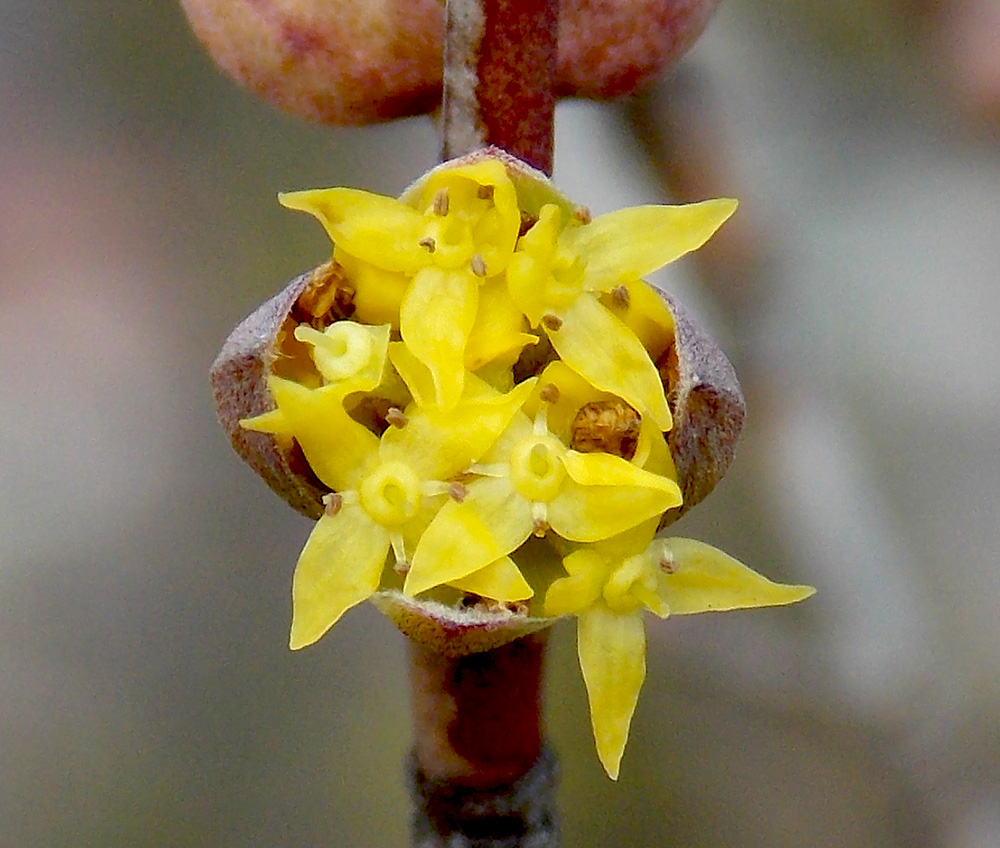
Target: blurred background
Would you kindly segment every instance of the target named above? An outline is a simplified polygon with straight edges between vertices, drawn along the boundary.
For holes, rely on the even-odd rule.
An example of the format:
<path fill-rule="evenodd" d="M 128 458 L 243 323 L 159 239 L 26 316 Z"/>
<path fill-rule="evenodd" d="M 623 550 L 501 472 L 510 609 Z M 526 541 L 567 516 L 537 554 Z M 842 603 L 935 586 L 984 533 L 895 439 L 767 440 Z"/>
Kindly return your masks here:
<path fill-rule="evenodd" d="M 558 116 L 557 182 L 597 213 L 633 203 L 740 196 L 741 212 L 702 253 L 656 279 L 696 309 L 730 351 L 749 397 L 749 427 L 733 470 L 716 494 L 675 529 L 723 548 L 775 579 L 816 584 L 818 595 L 796 608 L 651 622 L 649 670 L 618 785 L 606 780 L 594 754 L 571 626 L 555 631 L 546 701 L 550 734 L 562 760 L 561 815 L 566 846 L 936 846 L 980 848 L 1000 845 L 1000 605 L 995 567 L 1000 538 L 1000 246 L 1000 12 L 990 0 L 890 3 L 729 0 L 676 76 L 630 104 L 563 103 Z M 0 0 L 0 576 L 0 848 L 159 846 L 406 846 L 408 813 L 403 766 L 410 735 L 402 637 L 369 606 L 354 611 L 319 645 L 295 655 L 286 650 L 291 572 L 310 525 L 277 500 L 235 456 L 215 421 L 205 373 L 230 329 L 262 300 L 329 254 L 321 227 L 276 205 L 277 190 L 344 184 L 395 194 L 436 160 L 437 136 L 427 118 L 344 131 L 313 127 L 271 109 L 220 75 L 198 47 L 176 3 Z"/>

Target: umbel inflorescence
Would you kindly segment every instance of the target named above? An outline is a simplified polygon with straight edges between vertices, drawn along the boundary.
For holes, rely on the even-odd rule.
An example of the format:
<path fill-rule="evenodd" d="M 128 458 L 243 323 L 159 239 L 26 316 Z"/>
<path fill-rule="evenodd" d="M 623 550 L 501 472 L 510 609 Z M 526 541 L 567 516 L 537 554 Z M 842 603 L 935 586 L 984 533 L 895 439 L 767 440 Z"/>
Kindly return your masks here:
<path fill-rule="evenodd" d="M 721 476 L 692 466 L 684 438 L 694 433 L 699 461 L 712 463 L 713 436 L 686 419 L 686 433 L 673 432 L 681 368 L 676 310 L 641 278 L 703 244 L 736 208 L 735 200 L 712 200 L 684 206 L 644 206 L 593 218 L 557 193 L 543 176 L 499 152 L 487 151 L 436 167 L 397 200 L 343 187 L 283 194 L 282 204 L 319 218 L 334 243 L 332 260 L 298 283 L 281 308 L 268 307 L 274 339 L 236 332 L 266 355 L 241 359 L 229 346 L 215 366 L 216 390 L 224 397 L 241 368 L 264 385 L 236 393 L 243 415 L 231 435 L 244 454 L 270 454 L 282 461 L 254 464 L 299 509 L 318 518 L 293 574 L 292 649 L 316 642 L 348 609 L 378 593 L 531 621 L 577 615 L 580 664 L 586 681 L 599 757 L 610 775 L 616 777 L 645 669 L 644 611 L 660 616 L 792 603 L 811 595 L 810 587 L 777 585 L 704 543 L 655 534 L 702 493 L 696 481 Z"/>

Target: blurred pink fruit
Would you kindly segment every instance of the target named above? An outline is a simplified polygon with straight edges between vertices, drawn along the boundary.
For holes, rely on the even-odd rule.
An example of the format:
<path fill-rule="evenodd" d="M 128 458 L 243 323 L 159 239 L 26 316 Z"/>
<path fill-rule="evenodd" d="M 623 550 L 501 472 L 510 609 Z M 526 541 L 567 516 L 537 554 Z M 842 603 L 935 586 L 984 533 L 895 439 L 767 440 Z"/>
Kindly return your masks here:
<path fill-rule="evenodd" d="M 431 0 L 181 0 L 195 32 L 222 69 L 265 99 L 307 119 L 334 124 L 364 124 L 429 112 L 440 102 L 444 3 Z M 614 97 L 632 92 L 682 56 L 702 32 L 719 0 L 563 0 L 560 11 L 558 93 L 565 96 Z"/>

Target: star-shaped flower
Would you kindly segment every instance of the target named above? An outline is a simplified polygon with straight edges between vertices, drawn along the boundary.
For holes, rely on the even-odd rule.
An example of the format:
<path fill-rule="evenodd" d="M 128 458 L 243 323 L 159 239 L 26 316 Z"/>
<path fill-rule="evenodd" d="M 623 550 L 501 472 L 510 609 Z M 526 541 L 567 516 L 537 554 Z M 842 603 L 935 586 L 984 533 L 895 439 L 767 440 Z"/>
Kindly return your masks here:
<path fill-rule="evenodd" d="M 481 477 L 468 484 L 463 502 L 445 504 L 420 539 L 403 590 L 413 595 L 460 578 L 517 549 L 532 533 L 543 535 L 550 529 L 565 539 L 588 543 L 612 537 L 681 503 L 681 493 L 675 481 L 646 470 L 618 456 L 603 452 L 583 453 L 569 448 L 548 430 L 546 405 L 539 407 L 533 421 L 522 413 L 516 413 L 507 429 L 481 461 L 470 468 Z"/>
<path fill-rule="evenodd" d="M 508 287 L 514 301 L 526 315 L 532 327 L 542 325 L 559 357 L 596 387 L 621 397 L 664 431 L 670 429 L 671 419 L 661 380 L 645 346 L 631 329 L 601 302 L 600 294 L 626 301 L 636 289 L 639 279 L 702 245 L 735 210 L 736 200 L 719 199 L 681 206 L 641 206 L 609 213 L 584 224 L 567 216 L 555 203 L 542 206 L 537 221 L 521 239 L 507 270 Z"/>
<path fill-rule="evenodd" d="M 571 614 L 578 615 L 578 653 L 590 703 L 592 725 L 599 757 L 609 776 L 616 780 L 632 717 L 645 675 L 645 631 L 643 614 L 646 609 L 663 618 L 673 615 L 783 605 L 803 600 L 814 593 L 813 587 L 776 584 L 706 543 L 682 538 L 653 538 L 657 522 L 653 520 L 615 538 L 575 550 L 562 560 L 568 575 L 551 583 L 545 598 L 545 613 L 553 616 Z"/>
<path fill-rule="evenodd" d="M 335 255 L 355 287 L 355 305 L 361 318 L 397 323 L 404 342 L 417 359 L 430 370 L 434 381 L 436 403 L 444 409 L 453 408 L 462 394 L 465 372 L 465 349 L 478 318 L 481 285 L 506 271 L 521 227 L 516 192 L 503 164 L 493 158 L 437 171 L 427 178 L 413 204 L 355 189 L 332 188 L 282 194 L 280 200 L 285 206 L 311 213 L 323 223 L 337 248 Z"/>

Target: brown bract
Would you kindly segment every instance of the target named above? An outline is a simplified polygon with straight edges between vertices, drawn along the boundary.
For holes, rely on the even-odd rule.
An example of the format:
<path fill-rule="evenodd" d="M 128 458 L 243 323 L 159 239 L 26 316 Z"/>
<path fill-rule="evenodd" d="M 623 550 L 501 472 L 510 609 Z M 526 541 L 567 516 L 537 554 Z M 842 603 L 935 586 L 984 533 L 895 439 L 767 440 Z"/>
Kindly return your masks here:
<path fill-rule="evenodd" d="M 221 68 L 264 99 L 310 120 L 340 125 L 366 124 L 433 111 L 441 99 L 443 3 L 438 0 L 181 0 L 195 32 Z M 606 99 L 631 93 L 676 61 L 697 39 L 717 6 L 719 0 L 561 0 L 558 33 L 558 94 Z"/>

